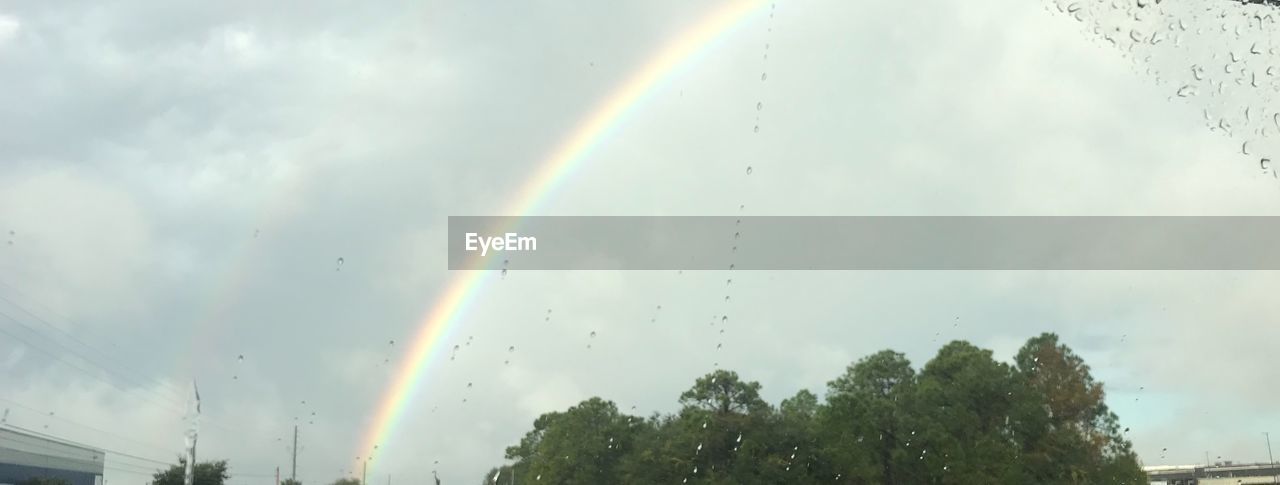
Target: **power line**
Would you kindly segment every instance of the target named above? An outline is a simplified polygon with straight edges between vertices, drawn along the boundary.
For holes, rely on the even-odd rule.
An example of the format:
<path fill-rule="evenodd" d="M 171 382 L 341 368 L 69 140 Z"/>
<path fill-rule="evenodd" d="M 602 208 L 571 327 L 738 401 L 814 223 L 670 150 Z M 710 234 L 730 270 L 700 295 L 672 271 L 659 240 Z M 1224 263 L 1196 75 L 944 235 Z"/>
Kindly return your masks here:
<path fill-rule="evenodd" d="M 15 317 L 7 312 L 0 311 L 3 315 L 31 333 L 45 339 L 77 357 L 81 358 L 82 361 L 87 362 L 108 374 L 112 374 L 119 378 L 128 379 L 133 384 L 141 385 L 141 388 L 146 388 L 146 383 L 142 383 L 144 379 L 138 379 L 124 374 L 124 372 L 115 371 L 109 367 L 86 356 L 82 353 L 62 342 L 57 339 L 52 338 Z M 47 327 L 66 333 L 62 330 L 55 325 L 35 314 L 25 308 L 10 300 L 0 296 L 1 299 L 19 310 L 39 321 Z M 156 394 L 163 395 L 167 399 L 173 400 L 172 395 L 166 394 Z"/>
<path fill-rule="evenodd" d="M 63 343 L 40 332 L 7 313 L 0 311 L 0 315 L 22 327 L 29 332 L 38 336 L 67 351 L 81 360 L 101 370 L 103 374 L 113 375 L 117 377 L 129 377 L 132 384 L 140 384 L 138 388 L 130 390 L 122 387 L 98 374 L 70 362 L 55 353 L 33 343 L 0 327 L 0 332 L 10 336 L 70 367 L 74 368 L 104 382 L 122 392 L 138 392 L 156 396 L 170 404 L 163 404 L 151 399 L 145 399 L 149 402 L 166 407 L 177 414 L 184 414 L 183 403 L 170 394 L 147 388 L 145 381 L 149 381 L 167 389 L 174 390 L 174 386 L 163 381 L 147 377 L 141 372 L 133 371 L 133 375 L 126 376 L 124 372 L 116 371 L 81 354 Z M 109 362 L 114 362 L 108 353 L 91 345 L 68 331 L 54 324 L 10 298 L 0 294 L 0 299 L 15 307 L 41 323 L 68 337 L 82 346 L 106 357 Z M 50 313 L 60 316 L 64 321 L 70 319 L 16 287 L 0 279 L 0 286 L 21 295 L 34 304 L 41 306 Z M 205 416 L 206 425 L 236 434 L 247 434 L 242 430 L 222 424 L 214 420 L 214 416 Z M 273 429 L 279 429 L 283 426 L 276 421 L 268 425 Z M 121 364 L 120 368 L 129 370 Z M 146 339 L 134 337 L 140 341 Z"/>
<path fill-rule="evenodd" d="M 106 352 L 96 348 L 80 339 L 73 334 L 48 321 L 17 302 L 0 294 L 0 300 L 4 301 L 25 313 L 46 326 L 69 337 L 81 345 L 95 351 L 110 360 L 110 356 Z M 174 406 L 183 406 L 182 402 L 174 396 L 147 389 L 144 381 L 148 381 L 169 389 L 175 389 L 171 384 L 152 378 L 147 378 L 139 372 L 133 371 L 137 376 L 132 380 L 134 384 L 140 384 L 138 392 L 150 392 L 170 403 L 169 409 L 179 414 L 186 412 Z M 7 313 L 0 311 L 1 315 L 21 326 L 28 331 L 41 337 L 68 351 L 88 363 L 108 373 L 113 369 L 89 359 L 50 337 L 23 323 Z M 43 307 L 51 313 L 57 313 L 53 309 L 15 287 L 0 280 L 0 286 L 27 297 L 32 302 Z M 208 426 L 239 434 L 246 434 L 241 430 L 213 421 L 207 421 Z M 0 331 L 21 340 L 30 346 L 35 347 L 32 343 L 13 334 L 0 329 Z M 124 392 L 130 392 L 109 382 L 107 383 Z M 49 355 L 54 356 L 51 352 L 37 347 L 37 349 Z M 57 358 L 65 364 L 73 365 L 63 359 Z M 280 429 L 280 424 L 273 424 L 274 429 Z M 125 377 L 122 373 L 116 372 L 117 377 Z M 66 316 L 59 315 L 64 319 L 69 320 Z M 213 419 L 213 415 L 205 418 Z M 86 370 L 76 367 L 82 371 Z"/>
<path fill-rule="evenodd" d="M 173 464 L 173 462 L 153 459 L 119 451 L 104 447 L 87 444 L 82 446 L 88 446 L 94 449 L 133 459 L 167 466 Z M 57 442 L 61 442 L 74 445 L 75 443 L 67 441 L 55 436 L 6 423 L 3 427 L 31 435 L 43 438 Z M 54 451 L 58 451 L 57 449 L 39 445 L 34 446 L 37 446 Z"/>
<path fill-rule="evenodd" d="M 20 304 L 0 293 L 0 299 L 30 316 L 45 326 L 48 327 L 74 341 L 84 348 L 91 350 L 108 359 L 112 358 L 106 352 L 91 345 L 78 337 L 73 333 L 52 323 Z M 121 368 L 137 376 L 141 379 L 161 387 L 166 387 L 170 389 L 170 392 L 177 392 L 177 389 L 168 383 L 144 376 L 138 372 L 122 365 Z M 0 285 L 20 293 L 22 293 L 11 286 L 0 280 Z"/>
<path fill-rule="evenodd" d="M 143 388 L 131 390 L 121 387 L 111 380 L 106 379 L 94 372 L 74 364 L 68 361 L 58 354 L 43 348 L 22 337 L 0 327 L 0 332 L 10 336 L 24 343 L 29 347 L 39 351 L 70 367 L 74 368 L 111 386 L 122 392 L 148 392 Z M 29 328 L 13 317 L 6 312 L 0 311 L 0 316 L 13 322 L 17 323 L 25 328 Z M 149 402 L 169 408 L 171 410 L 177 410 L 171 405 L 174 403 L 164 404 L 148 399 Z"/>
<path fill-rule="evenodd" d="M 55 315 L 64 322 L 74 324 L 78 324 L 78 322 L 64 314 L 58 311 L 52 306 L 46 303 L 15 286 L 6 282 L 4 279 L 0 279 L 0 286 L 7 289 L 12 292 L 22 296 L 26 301 L 42 308 L 48 313 Z M 83 325 L 75 325 L 78 332 L 93 333 L 97 335 L 100 340 L 113 347 L 121 347 L 118 343 L 111 341 L 114 340 L 105 334 L 91 331 L 93 326 Z M 129 340 L 140 342 L 145 344 L 152 348 L 162 348 L 161 343 L 149 338 L 145 335 L 132 335 Z M 170 385 L 168 386 L 175 392 L 183 392 L 183 389 Z"/>
<path fill-rule="evenodd" d="M 177 449 L 170 449 L 166 447 L 140 441 L 85 424 L 77 422 L 56 414 L 50 414 L 49 417 L 77 426 L 110 436 L 122 440 L 145 446 L 157 450 L 162 450 L 166 452 L 173 452 Z M 29 405 L 4 397 L 0 397 L 0 400 L 11 404 L 34 412 L 42 416 L 45 411 Z"/>

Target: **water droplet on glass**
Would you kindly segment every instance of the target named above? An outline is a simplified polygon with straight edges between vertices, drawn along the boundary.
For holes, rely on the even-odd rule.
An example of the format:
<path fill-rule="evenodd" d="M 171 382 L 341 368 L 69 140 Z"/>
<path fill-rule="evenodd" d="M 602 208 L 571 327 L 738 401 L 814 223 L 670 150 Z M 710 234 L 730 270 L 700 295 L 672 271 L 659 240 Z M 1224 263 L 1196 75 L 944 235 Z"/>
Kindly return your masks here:
<path fill-rule="evenodd" d="M 753 169 L 751 166 L 747 166 L 746 169 L 746 173 L 747 175 L 751 175 L 753 171 Z"/>
<path fill-rule="evenodd" d="M 345 261 L 343 257 L 339 257 L 336 261 L 337 266 L 336 270 L 340 270 L 343 265 Z"/>
<path fill-rule="evenodd" d="M 1196 95 L 1196 90 L 1194 86 L 1189 85 L 1185 85 L 1177 90 L 1177 96 L 1182 97 L 1187 97 Z"/>
<path fill-rule="evenodd" d="M 590 338 L 595 338 L 597 334 L 596 331 L 591 331 L 589 335 Z"/>
<path fill-rule="evenodd" d="M 756 110 L 758 111 L 762 110 L 763 106 L 763 104 L 762 102 L 758 102 L 756 106 Z"/>

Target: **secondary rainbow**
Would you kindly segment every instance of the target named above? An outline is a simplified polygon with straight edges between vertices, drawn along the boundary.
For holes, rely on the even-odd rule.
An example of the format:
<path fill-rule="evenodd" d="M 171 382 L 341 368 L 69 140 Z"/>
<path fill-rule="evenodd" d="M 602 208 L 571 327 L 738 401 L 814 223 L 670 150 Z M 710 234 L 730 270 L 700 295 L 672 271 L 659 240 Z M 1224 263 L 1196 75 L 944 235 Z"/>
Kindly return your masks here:
<path fill-rule="evenodd" d="M 597 146 L 666 81 L 674 77 L 679 71 L 741 25 L 766 3 L 762 0 L 733 0 L 716 9 L 665 45 L 640 68 L 598 105 L 542 163 L 510 202 L 504 215 L 520 216 L 532 213 L 550 192 L 565 180 L 574 167 L 586 159 L 592 148 Z M 367 456 L 380 445 L 386 443 L 412 399 L 419 382 L 441 353 L 442 344 L 491 276 L 489 271 L 477 271 L 485 268 L 473 266 L 470 270 L 453 272 L 454 278 L 430 308 L 389 386 L 379 400 L 372 420 L 355 455 Z"/>

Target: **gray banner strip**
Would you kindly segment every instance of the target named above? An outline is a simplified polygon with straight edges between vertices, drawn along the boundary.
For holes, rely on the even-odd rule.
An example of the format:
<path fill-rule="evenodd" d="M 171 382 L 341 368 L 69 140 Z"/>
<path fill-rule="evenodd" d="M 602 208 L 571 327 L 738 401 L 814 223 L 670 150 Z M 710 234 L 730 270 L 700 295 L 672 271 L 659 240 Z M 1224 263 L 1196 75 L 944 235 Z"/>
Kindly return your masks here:
<path fill-rule="evenodd" d="M 1280 270 L 1280 217 L 1260 216 L 1198 217 L 933 217 L 700 217 L 594 216 L 499 217 L 449 216 L 449 269 L 570 270 L 1171 270 Z"/>

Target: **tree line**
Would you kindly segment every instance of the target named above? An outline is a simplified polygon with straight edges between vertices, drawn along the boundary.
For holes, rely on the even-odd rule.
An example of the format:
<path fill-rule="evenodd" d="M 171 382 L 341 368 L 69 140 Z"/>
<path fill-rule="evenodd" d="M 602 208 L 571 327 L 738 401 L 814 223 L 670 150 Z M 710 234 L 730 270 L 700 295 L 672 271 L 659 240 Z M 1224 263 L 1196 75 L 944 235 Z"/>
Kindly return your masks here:
<path fill-rule="evenodd" d="M 489 470 L 482 483 L 627 484 L 684 483 L 720 484 L 835 483 L 879 484 L 1146 484 L 1146 476 L 1114 413 L 1106 406 L 1103 384 L 1093 378 L 1086 363 L 1051 332 L 1029 339 L 1010 364 L 995 361 L 991 352 L 963 341 L 950 342 L 917 371 L 903 354 L 887 349 L 850 364 L 843 374 L 828 382 L 823 399 L 805 389 L 773 406 L 760 397 L 761 386 L 727 370 L 717 370 L 697 379 L 693 386 L 679 396 L 679 412 L 641 417 L 623 414 L 613 402 L 594 397 L 562 411 L 542 414 L 519 443 L 504 450 L 508 464 Z"/>

